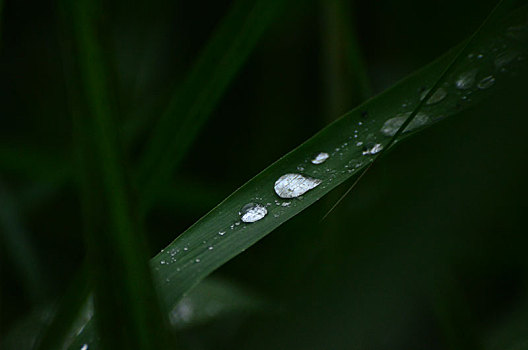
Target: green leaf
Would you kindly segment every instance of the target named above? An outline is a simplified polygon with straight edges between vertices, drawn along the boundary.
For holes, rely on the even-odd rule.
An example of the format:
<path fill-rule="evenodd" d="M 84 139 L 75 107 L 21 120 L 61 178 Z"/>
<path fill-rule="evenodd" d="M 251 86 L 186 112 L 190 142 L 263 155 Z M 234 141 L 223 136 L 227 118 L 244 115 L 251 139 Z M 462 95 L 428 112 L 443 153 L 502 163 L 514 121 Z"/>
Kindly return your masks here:
<path fill-rule="evenodd" d="M 75 46 L 78 54 L 80 75 L 80 91 L 78 105 L 72 111 L 75 128 L 75 139 L 78 143 L 82 189 L 83 211 L 85 222 L 85 236 L 91 281 L 94 287 L 94 304 L 97 311 L 96 321 L 101 337 L 101 344 L 108 349 L 126 348 L 131 349 L 163 349 L 167 346 L 168 336 L 165 319 L 160 311 L 148 266 L 146 243 L 135 215 L 129 190 L 118 138 L 118 129 L 114 122 L 114 111 L 107 76 L 102 46 L 98 36 L 98 21 L 103 13 L 96 3 L 87 0 L 65 5 L 67 10 L 62 14 L 67 23 L 66 13 L 71 14 Z"/>
<path fill-rule="evenodd" d="M 511 82 L 525 77 L 528 35 L 527 6 L 511 11 L 511 6 L 503 5 L 471 39 L 466 45 L 455 48 L 429 65 L 403 80 L 387 91 L 371 99 L 334 122 L 250 180 L 192 226 L 155 257 L 151 261 L 157 288 L 166 310 L 171 310 L 194 285 L 220 266 L 242 252 L 282 224 L 307 208 L 340 184 L 357 175 L 374 161 L 382 149 L 392 143 L 395 136 L 407 120 L 410 124 L 398 139 L 398 142 L 411 134 L 475 105 L 498 90 L 508 88 Z M 298 173 L 321 180 L 321 184 L 298 198 L 280 199 L 274 191 L 274 183 L 281 176 L 289 173 Z M 241 222 L 239 212 L 247 203 L 258 203 L 267 208 L 267 216 L 254 223 Z M 323 164 L 315 165 L 310 162 L 319 152 L 326 152 L 331 156 Z M 427 93 L 435 85 L 441 92 Z M 426 103 L 420 104 L 422 97 L 431 95 Z M 91 338 L 94 334 L 85 333 L 83 337 Z M 409 118 L 413 113 L 417 115 L 413 122 Z"/>
<path fill-rule="evenodd" d="M 284 1 L 280 0 L 237 0 L 203 50 L 186 79 L 173 96 L 167 109 L 156 125 L 143 153 L 139 161 L 138 172 L 138 183 L 148 205 L 156 194 L 162 191 L 175 169 L 186 153 L 191 144 L 238 71 L 246 60 L 265 30 L 277 15 Z"/>
<path fill-rule="evenodd" d="M 325 128 L 314 136 L 267 168 L 236 191 L 181 235 L 151 261 L 157 282 L 157 287 L 166 305 L 174 305 L 186 291 L 204 277 L 227 261 L 246 249 L 273 230 L 315 202 L 337 186 L 358 173 L 375 159 L 377 151 L 386 146 L 418 104 L 425 91 L 433 86 L 448 65 L 458 54 L 458 49 L 452 51 L 380 95 L 368 101 Z M 441 87 L 447 94 L 438 102 L 440 95 L 434 95 L 432 101 L 425 104 L 410 127 L 415 131 L 457 114 L 491 95 L 497 88 L 507 88 L 510 79 L 515 79 L 525 67 L 527 50 L 526 6 L 512 15 L 497 21 L 490 22 L 467 48 L 473 55 L 466 57 L 453 66 Z M 299 198 L 285 200 L 278 197 L 273 188 L 276 180 L 285 173 L 299 173 L 323 181 L 320 185 Z M 239 213 L 244 204 L 256 202 L 267 207 L 268 214 L 265 218 L 254 223 L 241 223 Z M 477 73 L 468 88 L 461 89 L 456 87 L 469 71 Z M 330 153 L 330 158 L 322 164 L 314 165 L 309 161 L 320 152 Z M 510 51 L 516 59 L 508 61 L 506 66 L 497 67 L 497 63 Z M 510 27 L 521 26 L 512 37 Z M 402 139 L 412 133 L 410 132 L 402 134 Z M 489 82 L 492 75 L 494 83 Z"/>

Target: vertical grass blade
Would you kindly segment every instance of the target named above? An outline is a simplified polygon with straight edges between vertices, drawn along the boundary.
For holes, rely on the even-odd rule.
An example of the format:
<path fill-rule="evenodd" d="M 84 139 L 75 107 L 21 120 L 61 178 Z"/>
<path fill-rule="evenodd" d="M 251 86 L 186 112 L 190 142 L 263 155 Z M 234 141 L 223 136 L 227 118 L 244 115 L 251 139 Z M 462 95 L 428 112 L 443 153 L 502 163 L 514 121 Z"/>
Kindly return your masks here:
<path fill-rule="evenodd" d="M 329 118 L 334 118 L 354 106 L 364 101 L 372 96 L 372 88 L 354 26 L 354 21 L 352 7 L 349 2 L 342 0 L 321 1 L 322 13 L 322 24 L 323 68 L 323 77 L 325 81 L 326 109 Z"/>
<path fill-rule="evenodd" d="M 168 107 L 156 125 L 139 161 L 138 172 L 138 182 L 146 202 L 152 201 L 153 196 L 162 189 L 185 154 L 208 117 L 243 64 L 246 60 L 265 30 L 279 12 L 284 0 L 237 0 L 216 31 L 200 55 L 186 79 L 173 96 Z"/>
<path fill-rule="evenodd" d="M 78 56 L 81 81 L 82 98 L 87 107 L 85 111 L 73 111 L 75 130 L 75 139 L 78 143 L 83 195 L 83 209 L 85 221 L 85 233 L 89 267 L 95 291 L 96 320 L 100 332 L 102 344 L 106 349 L 165 349 L 167 339 L 164 320 L 158 306 L 147 263 L 146 243 L 134 214 L 131 197 L 127 185 L 127 178 L 119 145 L 117 128 L 114 122 L 113 110 L 101 44 L 98 40 L 97 21 L 102 13 L 96 3 L 87 0 L 71 3 L 65 7 L 72 12 L 75 45 Z"/>

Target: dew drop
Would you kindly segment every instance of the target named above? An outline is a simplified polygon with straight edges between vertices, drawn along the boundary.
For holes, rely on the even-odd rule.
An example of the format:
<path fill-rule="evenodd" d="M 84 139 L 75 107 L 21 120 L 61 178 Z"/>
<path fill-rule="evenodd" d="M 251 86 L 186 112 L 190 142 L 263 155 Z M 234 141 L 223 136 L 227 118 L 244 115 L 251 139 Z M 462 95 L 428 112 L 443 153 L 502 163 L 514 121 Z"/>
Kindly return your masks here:
<path fill-rule="evenodd" d="M 320 152 L 315 158 L 311 160 L 312 163 L 318 165 L 316 164 L 320 164 L 324 162 L 329 158 L 329 154 L 324 152 Z"/>
<path fill-rule="evenodd" d="M 477 71 L 477 69 L 473 69 L 471 70 L 463 73 L 459 75 L 459 76 L 455 83 L 456 88 L 462 90 L 466 90 L 471 88 L 475 82 Z"/>
<path fill-rule="evenodd" d="M 406 120 L 411 114 L 410 112 L 398 114 L 397 116 L 387 120 L 384 124 L 380 130 L 383 135 L 390 136 L 394 136 L 398 130 L 403 124 Z M 426 114 L 419 112 L 414 118 L 407 126 L 403 132 L 406 133 L 418 128 L 428 123 L 429 122 L 429 118 Z"/>
<path fill-rule="evenodd" d="M 225 231 L 220 231 L 217 233 L 221 236 L 222 236 L 227 232 Z"/>
<path fill-rule="evenodd" d="M 89 346 L 88 348 L 88 344 L 83 344 L 81 348 L 79 349 L 82 350 L 88 350 Z"/>
<path fill-rule="evenodd" d="M 438 88 L 431 96 L 427 101 L 426 104 L 429 105 L 435 104 L 441 101 L 445 98 L 446 98 L 447 94 L 446 90 L 442 88 Z M 424 99 L 429 92 L 431 90 L 427 90 L 422 93 L 421 98 L 422 99 Z"/>
<path fill-rule="evenodd" d="M 275 182 L 274 189 L 277 195 L 282 198 L 294 198 L 298 197 L 302 195 L 308 191 L 318 186 L 322 181 L 318 179 L 308 177 L 298 174 L 289 173 L 282 176 Z"/>
<path fill-rule="evenodd" d="M 478 88 L 482 90 L 490 87 L 495 84 L 495 79 L 492 75 L 485 77 L 479 81 L 479 82 L 477 85 Z"/>
<path fill-rule="evenodd" d="M 494 61 L 495 67 L 498 69 L 503 68 L 512 62 L 517 58 L 518 54 L 517 52 L 513 51 L 506 51 L 499 54 Z"/>
<path fill-rule="evenodd" d="M 240 209 L 239 215 L 241 215 L 241 220 L 246 223 L 252 223 L 260 220 L 266 216 L 267 214 L 267 209 L 263 206 L 259 204 L 253 203 L 249 203 L 245 205 L 244 205 L 241 210 Z"/>
<path fill-rule="evenodd" d="M 375 154 L 379 152 L 383 149 L 383 145 L 378 143 L 379 144 L 376 144 L 371 147 L 365 149 L 362 154 L 365 155 L 371 155 Z"/>
<path fill-rule="evenodd" d="M 201 260 L 198 258 L 196 258 L 195 261 L 196 263 L 200 263 Z"/>

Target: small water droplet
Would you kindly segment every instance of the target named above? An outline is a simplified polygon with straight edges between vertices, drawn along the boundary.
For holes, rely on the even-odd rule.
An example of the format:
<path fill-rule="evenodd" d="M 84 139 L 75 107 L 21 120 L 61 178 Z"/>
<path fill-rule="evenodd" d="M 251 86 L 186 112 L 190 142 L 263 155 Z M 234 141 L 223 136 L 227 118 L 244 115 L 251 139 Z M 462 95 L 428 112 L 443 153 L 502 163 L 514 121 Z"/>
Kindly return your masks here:
<path fill-rule="evenodd" d="M 166 264 L 166 261 L 165 260 L 161 260 L 160 263 L 162 265 Z"/>
<path fill-rule="evenodd" d="M 438 88 L 431 96 L 427 101 L 426 104 L 429 105 L 435 104 L 443 100 L 447 95 L 447 94 L 446 90 L 442 88 Z M 424 99 L 429 92 L 431 90 L 427 90 L 422 93 L 421 98 L 422 99 Z"/>
<path fill-rule="evenodd" d="M 221 236 L 222 236 L 227 232 L 225 231 L 220 231 L 217 233 Z"/>
<path fill-rule="evenodd" d="M 290 206 L 291 202 L 283 202 L 281 205 L 281 206 L 286 207 Z"/>
<path fill-rule="evenodd" d="M 458 79 L 456 80 L 455 85 L 457 89 L 465 90 L 471 88 L 475 82 L 477 71 L 477 69 L 473 69 L 471 70 L 463 73 L 459 75 Z"/>
<path fill-rule="evenodd" d="M 195 261 L 196 263 L 200 263 L 201 260 L 198 258 L 196 258 Z"/>
<path fill-rule="evenodd" d="M 315 158 L 311 160 L 312 163 L 318 165 L 316 164 L 320 164 L 324 162 L 329 158 L 329 154 L 324 152 L 320 152 Z"/>
<path fill-rule="evenodd" d="M 394 136 L 398 130 L 403 124 L 406 120 L 411 114 L 411 111 L 406 113 L 398 114 L 397 116 L 387 120 L 384 124 L 380 130 L 384 135 L 389 136 Z M 418 128 L 428 123 L 430 118 L 425 114 L 419 111 L 414 118 L 407 126 L 403 132 L 406 133 Z"/>
<path fill-rule="evenodd" d="M 184 247 L 183 249 L 184 251 L 188 251 L 188 247 Z"/>
<path fill-rule="evenodd" d="M 477 57 L 477 59 L 482 59 L 484 57 L 483 54 L 478 54 Z"/>
<path fill-rule="evenodd" d="M 356 146 L 360 146 L 364 144 L 363 143 L 362 141 L 358 141 L 356 144 Z"/>
<path fill-rule="evenodd" d="M 494 61 L 495 66 L 498 70 L 499 69 L 503 68 L 512 62 L 517 58 L 518 54 L 516 51 L 506 51 L 499 54 Z"/>
<path fill-rule="evenodd" d="M 208 250 L 212 250 L 215 248 L 213 246 L 209 246 L 208 249 Z"/>
<path fill-rule="evenodd" d="M 88 350 L 89 346 L 88 348 L 88 344 L 83 344 L 81 348 L 79 349 L 82 350 Z"/>
<path fill-rule="evenodd" d="M 244 205 L 239 213 L 240 216 L 241 214 L 241 220 L 246 223 L 252 223 L 260 220 L 266 216 L 268 211 L 265 207 L 259 204 L 253 203 L 249 203 L 245 205 Z"/>
<path fill-rule="evenodd" d="M 485 77 L 478 82 L 477 86 L 480 89 L 486 89 L 490 87 L 495 84 L 495 79 L 492 75 Z"/>
<path fill-rule="evenodd" d="M 300 174 L 294 174 L 290 173 L 282 176 L 275 182 L 274 189 L 277 195 L 282 198 L 295 198 L 300 196 L 310 190 L 318 186 L 322 181 L 314 178 L 306 177 Z"/>
<path fill-rule="evenodd" d="M 362 153 L 364 155 L 371 155 L 375 154 L 379 152 L 383 149 L 383 145 L 378 143 L 379 144 L 376 144 L 371 147 L 366 148 Z"/>

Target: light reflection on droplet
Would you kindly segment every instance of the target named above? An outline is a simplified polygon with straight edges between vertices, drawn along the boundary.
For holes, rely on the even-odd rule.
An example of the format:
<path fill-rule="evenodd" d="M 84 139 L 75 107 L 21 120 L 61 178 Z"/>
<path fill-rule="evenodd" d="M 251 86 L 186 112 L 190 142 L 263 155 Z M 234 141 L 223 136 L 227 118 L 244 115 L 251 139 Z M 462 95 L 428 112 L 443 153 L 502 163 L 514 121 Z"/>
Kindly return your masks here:
<path fill-rule="evenodd" d="M 411 114 L 411 111 L 406 113 L 398 114 L 397 116 L 387 120 L 384 124 L 380 130 L 383 135 L 390 136 L 394 136 L 398 130 L 403 124 Z M 403 132 L 406 133 L 418 128 L 428 123 L 430 118 L 425 114 L 420 112 L 415 115 L 413 120 L 409 123 Z"/>
<path fill-rule="evenodd" d="M 435 104 L 441 101 L 446 98 L 447 94 L 446 90 L 442 88 L 438 88 L 431 96 L 426 102 L 427 105 L 430 105 Z M 421 99 L 424 99 L 429 92 L 431 90 L 427 90 L 422 93 Z"/>
<path fill-rule="evenodd" d="M 482 90 L 490 87 L 495 84 L 495 79 L 492 75 L 485 77 L 479 81 L 479 82 L 477 85 L 478 88 Z"/>
<path fill-rule="evenodd" d="M 373 145 L 373 146 L 366 149 L 361 153 L 364 155 L 371 155 L 375 154 L 379 152 L 383 149 L 383 145 L 378 143 L 378 144 Z"/>
<path fill-rule="evenodd" d="M 329 154 L 324 152 L 320 152 L 315 158 L 311 160 L 312 163 L 317 165 L 322 163 L 326 161 L 329 157 Z"/>
<path fill-rule="evenodd" d="M 476 77 L 478 71 L 477 69 L 473 69 L 471 70 L 460 74 L 455 83 L 456 88 L 461 90 L 465 90 L 469 89 L 474 85 Z"/>
<path fill-rule="evenodd" d="M 260 220 L 266 216 L 268 211 L 267 211 L 266 207 L 263 206 L 259 204 L 253 203 L 249 203 L 245 205 L 244 205 L 241 210 L 240 209 L 239 215 L 241 215 L 241 220 L 246 223 L 252 223 Z"/>
<path fill-rule="evenodd" d="M 318 186 L 322 181 L 314 178 L 306 177 L 300 174 L 286 174 L 282 176 L 275 182 L 274 189 L 277 195 L 282 198 L 295 198 L 300 196 L 310 190 Z"/>

